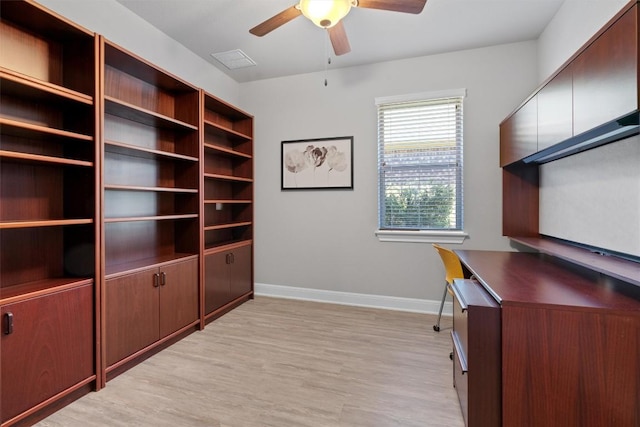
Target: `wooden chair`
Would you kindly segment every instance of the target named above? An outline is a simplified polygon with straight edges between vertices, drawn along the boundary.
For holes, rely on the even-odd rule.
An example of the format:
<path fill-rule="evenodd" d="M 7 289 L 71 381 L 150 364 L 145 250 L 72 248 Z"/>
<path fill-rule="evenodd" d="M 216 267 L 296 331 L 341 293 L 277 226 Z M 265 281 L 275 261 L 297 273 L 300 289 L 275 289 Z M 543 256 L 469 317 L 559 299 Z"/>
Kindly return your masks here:
<path fill-rule="evenodd" d="M 462 266 L 458 256 L 451 250 L 440 246 L 436 244 L 432 244 L 440 256 L 445 268 L 445 285 L 442 299 L 436 324 L 433 327 L 434 331 L 439 332 L 440 330 L 440 322 L 447 293 L 452 294 L 452 288 L 451 288 L 454 279 L 464 278 Z"/>

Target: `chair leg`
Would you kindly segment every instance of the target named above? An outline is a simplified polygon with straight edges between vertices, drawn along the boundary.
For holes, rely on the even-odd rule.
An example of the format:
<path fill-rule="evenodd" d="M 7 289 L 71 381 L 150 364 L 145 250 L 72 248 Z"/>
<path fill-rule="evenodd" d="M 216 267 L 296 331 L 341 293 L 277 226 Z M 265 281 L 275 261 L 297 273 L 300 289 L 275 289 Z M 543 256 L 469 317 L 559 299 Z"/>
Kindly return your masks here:
<path fill-rule="evenodd" d="M 448 290 L 448 283 L 445 282 L 444 292 L 441 303 L 437 320 L 436 324 L 433 327 L 434 331 L 439 332 L 440 330 L 440 322 L 443 310 L 443 308 L 447 294 Z"/>

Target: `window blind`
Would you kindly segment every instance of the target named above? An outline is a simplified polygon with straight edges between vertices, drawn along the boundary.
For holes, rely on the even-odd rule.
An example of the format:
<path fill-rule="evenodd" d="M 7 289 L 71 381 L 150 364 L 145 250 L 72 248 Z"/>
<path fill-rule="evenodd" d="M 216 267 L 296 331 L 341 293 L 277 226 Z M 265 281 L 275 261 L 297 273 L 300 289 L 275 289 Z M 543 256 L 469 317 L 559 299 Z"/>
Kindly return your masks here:
<path fill-rule="evenodd" d="M 454 96 L 431 99 L 378 103 L 378 121 L 379 229 L 420 230 L 463 230 L 463 96 Z"/>

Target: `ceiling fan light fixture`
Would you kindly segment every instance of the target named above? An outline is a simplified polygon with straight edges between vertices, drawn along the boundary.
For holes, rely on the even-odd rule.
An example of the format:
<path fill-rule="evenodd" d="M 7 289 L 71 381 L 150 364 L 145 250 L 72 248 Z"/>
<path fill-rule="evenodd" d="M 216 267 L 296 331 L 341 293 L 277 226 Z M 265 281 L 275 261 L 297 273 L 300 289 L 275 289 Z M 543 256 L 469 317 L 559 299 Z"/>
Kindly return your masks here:
<path fill-rule="evenodd" d="M 313 22 L 316 25 L 322 28 L 330 28 L 335 25 L 348 14 L 353 4 L 352 0 L 300 0 L 299 8 L 303 15 Z"/>

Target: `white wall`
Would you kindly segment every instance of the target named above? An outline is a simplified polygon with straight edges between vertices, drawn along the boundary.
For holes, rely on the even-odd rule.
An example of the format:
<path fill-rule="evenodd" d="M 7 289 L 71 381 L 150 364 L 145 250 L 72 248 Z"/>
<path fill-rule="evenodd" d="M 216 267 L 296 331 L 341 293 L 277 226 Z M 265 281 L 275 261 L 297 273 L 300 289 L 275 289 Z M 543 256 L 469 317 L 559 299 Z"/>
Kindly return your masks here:
<path fill-rule="evenodd" d="M 324 73 L 314 73 L 241 84 L 241 106 L 255 115 L 255 267 L 255 282 L 267 284 L 432 300 L 441 298 L 444 274 L 440 261 L 430 244 L 408 243 L 380 243 L 374 235 L 377 225 L 377 146 L 375 97 L 449 89 L 466 88 L 464 133 L 465 189 L 465 230 L 471 235 L 462 248 L 508 250 L 508 242 L 501 235 L 501 171 L 498 165 L 499 151 L 499 122 L 509 113 L 537 86 L 536 42 L 525 42 L 493 47 L 329 71 L 327 88 L 323 85 Z M 354 139 L 354 191 L 327 191 L 281 192 L 280 187 L 280 141 L 352 135 Z"/>
<path fill-rule="evenodd" d="M 587 41 L 629 1 L 627 0 L 566 0 L 538 40 L 538 57 L 539 83 L 543 82 L 551 75 Z"/>
<path fill-rule="evenodd" d="M 36 0 L 42 5 L 91 31 L 104 36 L 109 40 L 197 87 L 202 88 L 214 95 L 233 104 L 238 103 L 239 84 L 212 65 L 208 63 L 119 3 L 114 0 Z"/>

